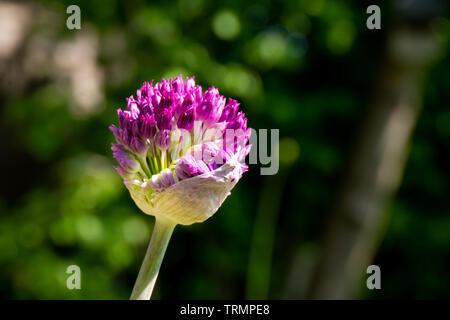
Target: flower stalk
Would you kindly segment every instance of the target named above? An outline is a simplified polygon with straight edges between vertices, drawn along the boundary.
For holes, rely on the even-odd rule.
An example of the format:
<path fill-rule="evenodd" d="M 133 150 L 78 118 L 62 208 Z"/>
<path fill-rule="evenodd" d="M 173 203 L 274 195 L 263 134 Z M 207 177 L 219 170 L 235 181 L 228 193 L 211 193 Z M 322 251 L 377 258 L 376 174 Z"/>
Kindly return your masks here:
<path fill-rule="evenodd" d="M 242 111 L 238 111 L 240 105 L 238 101 L 223 97 L 216 88 L 212 87 L 204 92 L 201 86 L 196 85 L 193 78 L 184 79 L 180 76 L 156 84 L 145 82 L 137 92 L 136 100 L 133 95 L 128 98 L 125 110 L 117 109 L 119 126 L 109 126 L 116 139 L 111 148 L 119 166 L 114 167 L 120 175 L 134 202 L 143 213 L 155 216 L 155 228 L 130 299 L 150 299 L 167 246 L 176 225 L 188 225 L 205 221 L 217 211 L 248 167 L 244 161 L 250 150 L 249 140 L 251 131 L 247 126 L 247 119 Z"/>
<path fill-rule="evenodd" d="M 154 230 L 141 267 L 131 295 L 130 300 L 150 300 L 152 293 L 159 271 L 167 247 L 176 224 L 169 220 L 158 216 L 155 220 Z"/>

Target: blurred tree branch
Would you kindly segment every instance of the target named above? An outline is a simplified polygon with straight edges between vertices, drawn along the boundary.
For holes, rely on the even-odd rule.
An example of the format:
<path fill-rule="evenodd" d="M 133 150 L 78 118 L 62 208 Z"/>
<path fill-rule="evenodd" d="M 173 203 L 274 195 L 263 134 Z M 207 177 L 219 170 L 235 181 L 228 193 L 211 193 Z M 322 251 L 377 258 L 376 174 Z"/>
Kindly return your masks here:
<path fill-rule="evenodd" d="M 403 1 L 397 3 L 402 20 L 388 34 L 387 48 L 373 92 L 373 96 L 364 113 L 364 117 L 357 135 L 356 143 L 346 165 L 347 169 L 343 179 L 325 231 L 320 259 L 310 286 L 308 298 L 317 299 L 342 299 L 354 297 L 357 289 L 363 286 L 362 278 L 375 254 L 385 217 L 385 208 L 390 199 L 395 193 L 400 184 L 408 153 L 410 139 L 420 113 L 423 97 L 423 83 L 427 68 L 434 59 L 438 51 L 438 43 L 430 28 L 430 21 L 434 18 L 439 7 L 438 1 L 411 1 L 407 7 Z"/>

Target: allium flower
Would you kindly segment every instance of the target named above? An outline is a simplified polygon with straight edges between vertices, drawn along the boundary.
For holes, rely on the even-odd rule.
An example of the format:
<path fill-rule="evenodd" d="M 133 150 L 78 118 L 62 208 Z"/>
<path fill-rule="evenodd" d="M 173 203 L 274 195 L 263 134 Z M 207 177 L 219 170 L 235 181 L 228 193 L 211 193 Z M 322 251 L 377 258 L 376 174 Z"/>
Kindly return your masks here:
<path fill-rule="evenodd" d="M 128 97 L 126 110 L 118 109 L 119 127 L 114 126 L 110 127 L 118 143 L 112 145 L 113 154 L 119 165 L 115 167 L 124 180 L 125 184 L 137 206 L 145 213 L 156 217 L 155 229 L 150 246 L 133 292 L 132 298 L 149 298 L 167 243 L 176 224 L 188 225 L 197 222 L 202 222 L 214 214 L 247 169 L 244 159 L 250 150 L 249 139 L 250 133 L 244 113 L 238 110 L 239 104 L 236 100 L 224 98 L 214 86 L 203 92 L 202 87 L 196 85 L 193 78 L 184 79 L 180 76 L 169 80 L 164 79 L 159 83 L 146 83 L 137 91 L 137 95 Z M 149 260 L 151 255 L 155 256 L 157 268 L 151 272 L 142 269 L 154 269 L 156 263 Z M 150 283 L 139 284 L 140 278 L 145 277 L 146 283 L 152 275 Z M 159 250 L 159 255 L 154 252 Z"/>

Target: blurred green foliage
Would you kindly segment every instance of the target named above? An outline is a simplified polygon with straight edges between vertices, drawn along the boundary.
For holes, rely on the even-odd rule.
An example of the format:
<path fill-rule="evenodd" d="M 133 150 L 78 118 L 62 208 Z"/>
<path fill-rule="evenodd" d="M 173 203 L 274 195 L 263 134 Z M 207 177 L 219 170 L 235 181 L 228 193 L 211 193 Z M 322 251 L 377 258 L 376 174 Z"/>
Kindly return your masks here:
<path fill-rule="evenodd" d="M 17 299 L 125 299 L 129 296 L 151 233 L 153 219 L 139 212 L 113 168 L 114 162 L 109 148 L 113 138 L 107 127 L 116 121 L 116 110 L 145 81 L 179 75 L 194 76 L 200 85 L 218 87 L 222 94 L 239 99 L 252 128 L 280 128 L 280 160 L 285 179 L 259 175 L 259 166 L 253 165 L 215 216 L 203 224 L 176 228 L 162 267 L 155 294 L 157 298 L 223 299 L 245 297 L 253 224 L 261 198 L 261 184 L 279 188 L 269 292 L 269 298 L 298 298 L 289 294 L 289 282 L 304 281 L 290 277 L 297 260 L 312 260 L 317 254 L 319 236 L 349 147 L 381 57 L 388 23 L 388 14 L 383 16 L 383 30 L 371 32 L 365 28 L 367 2 L 327 0 L 265 1 L 256 2 L 195 0 L 159 1 L 77 1 L 82 13 L 82 30 L 72 32 L 65 27 L 66 7 L 73 2 L 42 0 L 37 3 L 60 18 L 52 31 L 54 41 L 69 41 L 86 32 L 93 32 L 97 42 L 95 61 L 103 75 L 101 90 L 103 98 L 93 112 L 77 114 L 69 81 L 51 78 L 30 85 L 24 93 L 12 97 L 1 105 L 1 123 L 3 136 L 2 167 L 4 171 L 0 200 L 0 297 Z M 362 291 L 362 298 L 418 298 L 449 297 L 450 236 L 449 173 L 450 131 L 449 60 L 441 59 L 432 69 L 425 86 L 425 105 L 412 141 L 411 152 L 401 189 L 390 207 L 390 219 L 376 262 L 382 269 L 382 291 Z M 65 269 L 72 264 L 80 265 L 82 273 L 82 290 L 67 290 Z M 449 20 L 441 19 L 437 24 L 444 40 L 443 59 L 448 53 Z M 33 33 L 47 32 L 36 28 Z"/>

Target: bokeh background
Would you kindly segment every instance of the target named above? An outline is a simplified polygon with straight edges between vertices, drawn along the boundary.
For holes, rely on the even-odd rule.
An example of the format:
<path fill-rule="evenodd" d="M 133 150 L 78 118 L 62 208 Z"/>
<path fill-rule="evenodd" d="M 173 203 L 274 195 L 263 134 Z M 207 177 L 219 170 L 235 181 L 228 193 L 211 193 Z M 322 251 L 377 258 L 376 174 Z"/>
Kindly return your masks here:
<path fill-rule="evenodd" d="M 399 21 L 411 27 L 409 31 L 433 36 L 435 49 L 425 64 L 414 58 L 408 67 L 421 73 L 421 81 L 411 80 L 421 93 L 417 101 L 422 107 L 410 138 L 404 146 L 407 156 L 399 188 L 392 191 L 377 215 L 380 225 L 370 263 L 360 264 L 357 271 L 364 276 L 355 283 L 356 290 L 345 298 L 450 298 L 450 203 L 449 198 L 450 126 L 450 62 L 448 58 L 450 26 L 448 11 L 439 1 L 401 1 L 393 2 L 314 0 L 211 1 L 206 0 L 144 1 L 0 1 L 0 165 L 2 169 L 0 189 L 0 297 L 4 299 L 128 299 L 153 228 L 154 219 L 139 212 L 115 171 L 110 147 L 113 137 L 107 126 L 117 122 L 116 109 L 145 81 L 180 75 L 194 76 L 201 86 L 217 86 L 223 95 L 239 99 L 252 128 L 280 129 L 280 172 L 274 176 L 260 176 L 260 165 L 252 165 L 217 214 L 202 224 L 176 228 L 162 266 L 154 297 L 161 299 L 223 299 L 242 298 L 307 299 L 324 246 L 321 241 L 332 228 L 333 204 L 346 177 L 344 168 L 354 166 L 349 158 L 354 140 L 365 127 L 361 122 L 374 98 L 372 93 L 395 73 L 391 64 L 385 64 L 387 44 Z M 382 290 L 366 289 L 366 265 L 374 263 L 381 267 Z M 81 290 L 66 289 L 66 268 L 75 263 L 82 271 Z M 378 3 L 382 14 L 382 30 L 368 30 L 366 7 Z M 81 30 L 66 29 L 67 7 L 73 3 L 81 7 Z"/>

